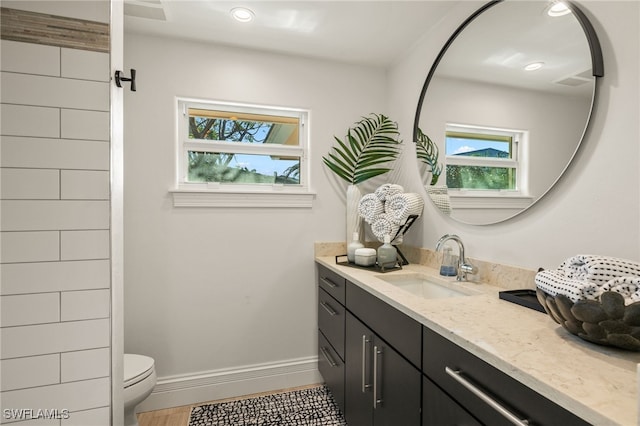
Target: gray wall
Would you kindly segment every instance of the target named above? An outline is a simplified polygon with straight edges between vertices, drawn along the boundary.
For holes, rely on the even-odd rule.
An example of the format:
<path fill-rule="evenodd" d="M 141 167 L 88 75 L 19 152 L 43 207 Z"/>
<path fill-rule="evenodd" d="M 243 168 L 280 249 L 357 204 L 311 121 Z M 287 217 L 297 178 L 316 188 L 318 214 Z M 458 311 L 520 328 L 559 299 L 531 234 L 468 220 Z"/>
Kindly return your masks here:
<path fill-rule="evenodd" d="M 334 142 L 333 135 L 343 137 L 347 128 L 369 112 L 385 112 L 385 74 L 382 70 L 217 46 L 127 34 L 125 38 L 125 68 L 137 68 L 139 80 L 137 93 L 125 93 L 125 350 L 154 356 L 159 377 L 159 389 L 169 389 L 169 379 L 190 386 L 190 375 L 199 374 L 210 389 L 204 398 L 211 399 L 235 392 L 254 392 L 262 386 L 290 386 L 318 380 L 316 368 L 317 321 L 313 242 L 345 240 L 344 188 L 321 162 Z M 195 208 L 173 207 L 170 191 L 176 184 L 175 96 L 304 108 L 309 109 L 311 186 L 318 194 L 311 208 Z M 244 380 L 243 370 L 252 370 L 249 387 L 229 390 L 230 385 L 218 385 L 220 374 L 234 382 Z M 309 372 L 304 378 L 257 384 L 265 375 L 294 376 L 303 365 Z M 180 396 L 165 402 L 157 392 L 143 408 L 184 401 Z"/>

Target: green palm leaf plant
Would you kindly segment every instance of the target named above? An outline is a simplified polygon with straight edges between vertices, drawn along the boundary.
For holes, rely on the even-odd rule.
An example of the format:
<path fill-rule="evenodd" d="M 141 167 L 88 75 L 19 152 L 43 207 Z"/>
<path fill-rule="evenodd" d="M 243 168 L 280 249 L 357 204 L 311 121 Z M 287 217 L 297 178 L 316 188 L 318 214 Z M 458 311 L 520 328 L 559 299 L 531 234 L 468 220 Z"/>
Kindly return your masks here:
<path fill-rule="evenodd" d="M 323 160 L 326 165 L 339 177 L 351 184 L 358 184 L 376 176 L 389 172 L 391 168 L 381 166 L 396 159 L 400 151 L 399 146 L 402 142 L 398 140 L 399 133 L 397 124 L 384 115 L 371 113 L 369 117 L 364 117 L 348 130 L 344 141 L 334 136 L 337 143 Z"/>
<path fill-rule="evenodd" d="M 431 173 L 431 180 L 430 185 L 435 185 L 437 182 L 442 171 L 442 164 L 438 163 L 439 151 L 437 145 L 419 128 L 417 129 L 416 152 L 417 158 L 428 166 Z"/>

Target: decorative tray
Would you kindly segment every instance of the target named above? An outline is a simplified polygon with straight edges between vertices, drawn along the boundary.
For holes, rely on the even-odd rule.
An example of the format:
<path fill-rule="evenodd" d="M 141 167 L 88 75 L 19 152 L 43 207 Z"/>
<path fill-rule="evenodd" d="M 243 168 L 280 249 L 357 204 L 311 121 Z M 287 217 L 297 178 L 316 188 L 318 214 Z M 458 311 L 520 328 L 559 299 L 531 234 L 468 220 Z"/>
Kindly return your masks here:
<path fill-rule="evenodd" d="M 338 255 L 335 257 L 336 261 L 336 264 L 344 266 L 354 267 L 355 268 L 384 273 L 402 269 L 402 263 L 397 261 L 395 266 L 391 268 L 385 268 L 381 267 L 377 264 L 369 266 L 364 266 L 358 265 L 352 262 L 349 262 L 346 254 L 342 255 Z"/>
<path fill-rule="evenodd" d="M 527 289 L 521 289 L 519 290 L 507 290 L 499 292 L 499 298 L 540 312 L 545 313 L 544 307 L 540 303 L 537 297 L 535 290 Z"/>

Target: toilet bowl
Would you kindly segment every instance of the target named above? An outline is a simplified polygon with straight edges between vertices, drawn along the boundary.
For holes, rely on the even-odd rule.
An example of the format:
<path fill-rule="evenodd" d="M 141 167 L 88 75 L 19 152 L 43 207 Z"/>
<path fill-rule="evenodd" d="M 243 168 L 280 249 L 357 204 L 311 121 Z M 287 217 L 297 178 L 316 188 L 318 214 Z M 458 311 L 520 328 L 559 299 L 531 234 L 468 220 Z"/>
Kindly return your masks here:
<path fill-rule="evenodd" d="M 150 395 L 156 383 L 157 379 L 154 366 L 154 359 L 147 356 L 132 354 L 124 354 L 124 420 L 125 426 L 138 426 L 135 410 L 136 406 L 138 405 Z"/>

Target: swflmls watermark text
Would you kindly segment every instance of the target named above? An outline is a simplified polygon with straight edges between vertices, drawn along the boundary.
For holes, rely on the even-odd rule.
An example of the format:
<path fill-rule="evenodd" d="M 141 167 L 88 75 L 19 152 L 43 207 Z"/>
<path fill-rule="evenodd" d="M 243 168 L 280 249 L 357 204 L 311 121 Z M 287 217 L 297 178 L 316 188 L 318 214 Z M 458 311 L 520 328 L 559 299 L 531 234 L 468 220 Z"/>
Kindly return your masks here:
<path fill-rule="evenodd" d="M 70 411 L 67 409 L 38 409 L 28 408 L 10 409 L 8 408 L 3 410 L 2 414 L 4 419 L 9 420 L 22 420 L 45 419 L 70 419 Z"/>

